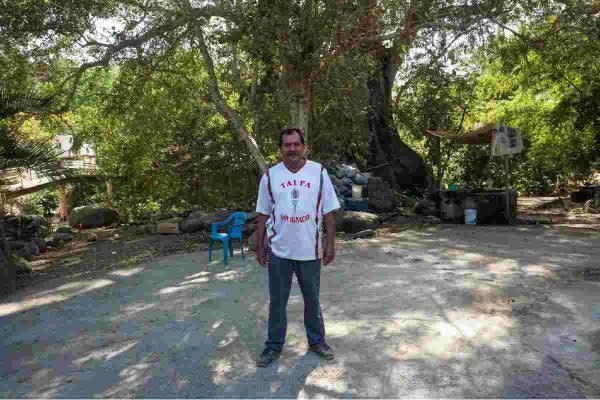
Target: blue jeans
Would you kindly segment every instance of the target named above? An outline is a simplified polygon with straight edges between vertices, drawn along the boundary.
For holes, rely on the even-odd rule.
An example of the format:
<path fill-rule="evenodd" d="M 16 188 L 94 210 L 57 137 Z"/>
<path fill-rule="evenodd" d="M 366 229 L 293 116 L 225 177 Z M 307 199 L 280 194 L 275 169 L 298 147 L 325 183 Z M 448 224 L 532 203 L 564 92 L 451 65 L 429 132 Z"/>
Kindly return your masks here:
<path fill-rule="evenodd" d="M 291 288 L 292 274 L 295 273 L 304 299 L 304 323 L 309 345 L 317 344 L 323 342 L 325 337 L 325 329 L 319 300 L 321 260 L 298 261 L 278 257 L 271 253 L 269 259 L 268 271 L 269 275 L 269 289 L 270 297 L 268 331 L 268 339 L 265 344 L 266 347 L 280 352 L 285 342 L 287 327 L 287 305 Z"/>

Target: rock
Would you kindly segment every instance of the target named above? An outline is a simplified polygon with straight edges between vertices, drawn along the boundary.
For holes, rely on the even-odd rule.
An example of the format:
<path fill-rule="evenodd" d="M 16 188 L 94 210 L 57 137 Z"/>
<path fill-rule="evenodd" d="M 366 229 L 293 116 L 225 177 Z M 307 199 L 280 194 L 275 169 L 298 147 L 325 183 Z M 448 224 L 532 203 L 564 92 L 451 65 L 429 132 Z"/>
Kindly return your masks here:
<path fill-rule="evenodd" d="M 60 241 L 67 242 L 72 241 L 74 238 L 72 234 L 68 233 L 55 233 L 54 236 L 54 242 L 62 242 Z"/>
<path fill-rule="evenodd" d="M 162 221 L 158 223 L 157 230 L 159 234 L 179 234 L 180 232 L 179 227 L 179 223 L 168 222 L 164 222 Z"/>
<path fill-rule="evenodd" d="M 374 211 L 375 211 L 379 213 L 384 213 L 389 212 L 395 209 L 395 202 L 391 199 L 385 199 L 369 198 L 369 207 Z"/>
<path fill-rule="evenodd" d="M 37 245 L 32 241 L 27 243 L 27 246 L 32 256 L 38 256 L 40 255 L 40 251 Z M 45 245 L 45 242 L 44 243 Z"/>
<path fill-rule="evenodd" d="M 203 217 L 201 219 L 205 225 L 207 231 L 211 231 L 211 224 L 218 222 L 222 222 L 226 220 L 231 214 L 231 211 L 227 210 L 218 210 L 207 214 Z"/>
<path fill-rule="evenodd" d="M 119 215 L 117 211 L 113 209 L 105 207 L 98 207 L 84 206 L 75 208 L 69 213 L 69 225 L 72 227 L 90 228 L 106 226 L 110 225 L 117 221 Z"/>
<path fill-rule="evenodd" d="M 185 233 L 191 233 L 203 230 L 206 228 L 205 224 L 203 220 L 199 218 L 192 218 L 188 217 L 183 221 L 179 224 L 181 231 Z"/>
<path fill-rule="evenodd" d="M 37 247 L 40 253 L 42 253 L 46 251 L 47 249 L 46 241 L 44 239 L 38 238 L 34 238 L 33 240 L 32 238 L 32 243 Z"/>
<path fill-rule="evenodd" d="M 32 269 L 27 259 L 24 258 L 19 256 L 13 261 L 16 271 L 16 273 L 20 275 L 24 274 L 28 274 L 32 272 Z"/>
<path fill-rule="evenodd" d="M 33 256 L 30 250 L 30 248 L 26 247 L 22 247 L 14 252 L 14 256 L 15 255 L 29 261 L 31 261 Z"/>
<path fill-rule="evenodd" d="M 423 219 L 423 223 L 430 224 L 440 224 L 442 223 L 441 219 L 434 216 L 425 216 Z"/>
<path fill-rule="evenodd" d="M 26 246 L 27 242 L 23 241 L 18 241 L 9 241 L 9 248 L 14 251 L 17 250 L 18 250 Z"/>
<path fill-rule="evenodd" d="M 248 240 L 248 242 L 249 250 L 252 251 L 256 252 L 257 242 L 257 233 L 255 230 L 250 236 Z"/>
<path fill-rule="evenodd" d="M 353 236 L 354 239 L 367 238 L 373 237 L 377 234 L 376 233 L 374 230 L 370 229 L 362 231 L 355 233 Z"/>
<path fill-rule="evenodd" d="M 36 215 L 21 215 L 17 216 L 13 215 L 0 216 L 3 221 L 5 232 L 7 237 L 26 241 L 44 234 L 40 234 L 43 227 L 47 232 L 48 221 L 43 217 Z"/>
<path fill-rule="evenodd" d="M 344 231 L 348 233 L 355 233 L 369 229 L 375 229 L 380 225 L 379 219 L 377 215 L 369 213 L 356 211 L 347 211 L 344 215 L 342 226 Z"/>
<path fill-rule="evenodd" d="M 56 233 L 64 233 L 73 234 L 73 231 L 71 227 L 69 226 L 63 226 L 65 225 L 61 226 L 56 229 Z"/>
<path fill-rule="evenodd" d="M 185 218 L 188 219 L 196 219 L 204 217 L 208 215 L 208 213 L 202 210 L 194 210 Z"/>
<path fill-rule="evenodd" d="M 96 233 L 93 233 L 88 236 L 87 241 L 90 242 L 97 241 L 98 239 L 98 237 Z"/>

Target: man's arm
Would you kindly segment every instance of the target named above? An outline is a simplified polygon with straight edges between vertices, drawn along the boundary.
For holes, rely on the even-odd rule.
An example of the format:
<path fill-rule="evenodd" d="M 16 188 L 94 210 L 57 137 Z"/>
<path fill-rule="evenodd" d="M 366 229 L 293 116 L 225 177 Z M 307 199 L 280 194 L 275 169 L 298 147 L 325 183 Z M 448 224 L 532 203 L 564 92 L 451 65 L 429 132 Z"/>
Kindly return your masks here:
<path fill-rule="evenodd" d="M 324 222 L 327 234 L 327 240 L 324 249 L 323 259 L 323 263 L 326 265 L 334 261 L 335 257 L 335 242 L 336 224 L 336 220 L 335 211 L 332 211 L 324 215 Z"/>
<path fill-rule="evenodd" d="M 257 217 L 257 226 L 256 230 L 257 234 L 257 247 L 256 251 L 257 255 L 257 261 L 266 268 L 268 265 L 268 259 L 265 248 L 264 243 L 265 234 L 266 230 L 266 221 L 268 220 L 269 216 L 259 213 Z"/>

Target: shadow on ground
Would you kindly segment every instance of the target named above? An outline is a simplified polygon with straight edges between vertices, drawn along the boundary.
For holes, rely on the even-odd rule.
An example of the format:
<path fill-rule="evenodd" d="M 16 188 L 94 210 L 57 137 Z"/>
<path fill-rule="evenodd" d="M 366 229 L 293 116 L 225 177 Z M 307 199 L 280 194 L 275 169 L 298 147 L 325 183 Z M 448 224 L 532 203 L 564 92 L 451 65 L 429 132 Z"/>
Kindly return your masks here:
<path fill-rule="evenodd" d="M 575 398 L 600 396 L 600 282 L 585 280 L 582 271 L 600 260 L 600 236 L 539 228 L 444 226 L 383 235 L 373 239 L 347 243 L 339 250 L 337 262 L 322 271 L 322 300 L 329 342 L 337 350 L 336 362 L 325 362 L 306 352 L 300 293 L 296 285 L 290 298 L 288 339 L 282 358 L 269 368 L 257 369 L 254 362 L 264 343 L 268 301 L 264 270 L 252 260 L 242 261 L 238 254 L 226 268 L 219 259 L 208 264 L 205 253 L 174 255 L 128 269 L 99 273 L 82 279 L 58 280 L 31 287 L 0 304 L 0 359 L 0 397 L 120 397 L 273 397 L 278 398 L 315 397 L 514 397 Z"/>

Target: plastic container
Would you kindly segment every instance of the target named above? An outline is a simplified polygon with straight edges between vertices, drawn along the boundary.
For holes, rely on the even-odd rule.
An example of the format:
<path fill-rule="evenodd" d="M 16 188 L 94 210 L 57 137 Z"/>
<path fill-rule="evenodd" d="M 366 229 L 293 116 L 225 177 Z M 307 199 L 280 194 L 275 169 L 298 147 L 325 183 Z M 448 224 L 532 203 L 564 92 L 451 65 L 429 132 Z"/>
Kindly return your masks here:
<path fill-rule="evenodd" d="M 463 203 L 464 211 L 464 223 L 467 225 L 477 225 L 477 205 L 475 199 L 469 196 L 465 198 Z"/>
<path fill-rule="evenodd" d="M 477 223 L 477 209 L 473 208 L 469 209 L 464 209 L 464 223 L 467 225 L 476 225 Z"/>
<path fill-rule="evenodd" d="M 352 198 L 355 199 L 359 200 L 362 199 L 363 186 L 361 185 L 353 184 L 352 187 Z"/>

